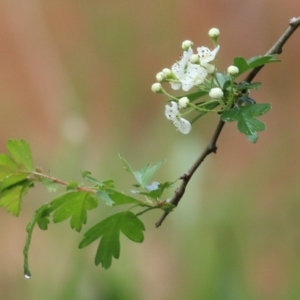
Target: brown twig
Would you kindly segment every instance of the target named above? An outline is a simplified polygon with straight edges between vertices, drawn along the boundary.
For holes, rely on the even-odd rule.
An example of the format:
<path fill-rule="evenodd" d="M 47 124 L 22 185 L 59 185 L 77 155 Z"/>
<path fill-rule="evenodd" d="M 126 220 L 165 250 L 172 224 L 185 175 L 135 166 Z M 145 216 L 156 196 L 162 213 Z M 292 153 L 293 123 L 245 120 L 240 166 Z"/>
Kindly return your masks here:
<path fill-rule="evenodd" d="M 217 145 L 216 144 L 220 134 L 225 124 L 222 120 L 220 120 L 209 143 L 206 147 L 202 153 L 195 162 L 186 173 L 183 174 L 180 178 L 182 181 L 179 187 L 175 191 L 174 196 L 168 201 L 176 207 L 183 196 L 188 183 L 191 178 L 195 172 L 207 156 L 212 153 L 216 153 L 217 149 Z M 296 18 L 292 18 L 289 23 L 289 27 L 273 46 L 265 55 L 281 54 L 283 46 L 293 33 L 300 25 L 300 17 Z M 252 70 L 245 79 L 245 81 L 250 83 L 261 69 L 262 69 L 263 65 Z M 165 212 L 162 216 L 156 223 L 156 227 L 160 226 L 169 213 Z"/>

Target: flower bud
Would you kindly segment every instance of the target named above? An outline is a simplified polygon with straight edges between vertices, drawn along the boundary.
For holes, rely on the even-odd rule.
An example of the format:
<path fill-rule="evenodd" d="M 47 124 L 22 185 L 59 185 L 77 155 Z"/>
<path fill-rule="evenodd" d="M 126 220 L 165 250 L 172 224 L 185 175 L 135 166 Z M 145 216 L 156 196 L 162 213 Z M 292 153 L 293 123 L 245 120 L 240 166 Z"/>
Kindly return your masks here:
<path fill-rule="evenodd" d="M 221 89 L 217 87 L 218 88 L 212 88 L 209 93 L 209 96 L 213 99 L 219 99 L 224 95 L 222 89 Z"/>
<path fill-rule="evenodd" d="M 219 29 L 215 28 L 211 28 L 208 33 L 209 37 L 213 39 L 215 39 L 219 37 L 220 33 Z"/>
<path fill-rule="evenodd" d="M 227 72 L 229 75 L 233 75 L 233 76 L 238 74 L 239 73 L 239 69 L 235 66 L 229 66 L 227 70 Z"/>
<path fill-rule="evenodd" d="M 210 75 L 214 74 L 216 69 L 214 65 L 208 64 L 207 63 L 206 67 L 205 67 L 209 75 L 210 73 Z"/>
<path fill-rule="evenodd" d="M 161 93 L 163 90 L 161 84 L 157 82 L 158 83 L 154 83 L 151 88 L 151 90 L 155 93 Z"/>
<path fill-rule="evenodd" d="M 180 98 L 178 102 L 179 106 L 179 108 L 183 108 L 187 107 L 188 102 L 189 104 L 189 99 L 187 97 L 183 97 L 181 98 Z"/>
<path fill-rule="evenodd" d="M 198 55 L 197 54 L 193 54 L 190 58 L 191 59 L 189 59 L 191 63 L 195 64 L 200 63 L 200 60 Z"/>
<path fill-rule="evenodd" d="M 163 82 L 165 78 L 164 74 L 162 73 L 164 72 L 160 72 L 156 74 L 156 80 L 159 82 Z"/>
<path fill-rule="evenodd" d="M 182 44 L 182 48 L 185 52 L 186 51 L 191 47 L 193 47 L 193 42 L 189 40 L 185 40 Z"/>
<path fill-rule="evenodd" d="M 165 77 L 169 77 L 167 76 L 171 75 L 172 71 L 168 68 L 164 68 L 162 71 L 162 72 Z"/>

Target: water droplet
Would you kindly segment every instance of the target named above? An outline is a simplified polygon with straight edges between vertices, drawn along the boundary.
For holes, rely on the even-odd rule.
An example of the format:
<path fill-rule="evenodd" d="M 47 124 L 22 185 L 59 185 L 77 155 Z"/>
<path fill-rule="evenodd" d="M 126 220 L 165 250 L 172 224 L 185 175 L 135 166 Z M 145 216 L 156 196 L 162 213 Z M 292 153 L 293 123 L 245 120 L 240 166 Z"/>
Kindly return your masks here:
<path fill-rule="evenodd" d="M 30 273 L 25 273 L 24 275 L 26 279 L 31 279 L 31 277 L 32 277 Z"/>

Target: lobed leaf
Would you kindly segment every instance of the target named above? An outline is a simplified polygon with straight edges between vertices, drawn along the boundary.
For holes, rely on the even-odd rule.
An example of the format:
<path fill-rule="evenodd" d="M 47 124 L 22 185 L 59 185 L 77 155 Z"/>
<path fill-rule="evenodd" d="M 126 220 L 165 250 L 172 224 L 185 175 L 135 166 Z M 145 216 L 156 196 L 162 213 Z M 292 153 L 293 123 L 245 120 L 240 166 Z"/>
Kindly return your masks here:
<path fill-rule="evenodd" d="M 120 255 L 120 231 L 131 240 L 135 242 L 142 242 L 144 238 L 143 232 L 145 229 L 144 225 L 132 212 L 126 211 L 115 214 L 100 222 L 95 225 L 87 231 L 84 235 L 84 239 L 79 243 L 79 248 L 83 248 L 87 246 L 96 240 L 101 238 L 97 250 L 95 258 L 95 265 L 101 264 L 103 268 L 108 269 L 111 265 L 113 257 L 118 259 Z"/>
<path fill-rule="evenodd" d="M 14 160 L 18 165 L 28 171 L 33 171 L 33 161 L 30 147 L 28 143 L 24 140 L 9 140 L 6 145 Z"/>
<path fill-rule="evenodd" d="M 29 181 L 24 181 L 20 184 L 14 186 L 10 188 L 5 189 L 1 191 L 0 202 L 0 206 L 6 208 L 7 212 L 11 213 L 15 216 L 18 216 L 20 212 L 21 208 L 22 197 L 27 193 L 33 182 Z"/>
<path fill-rule="evenodd" d="M 154 174 L 166 161 L 167 160 L 163 160 L 152 166 L 150 165 L 152 164 L 148 164 L 142 168 L 143 169 L 137 171 L 133 171 L 133 170 L 128 162 L 120 155 L 119 156 L 120 158 L 123 163 L 125 170 L 133 174 L 136 180 L 142 188 L 146 188 L 146 186 L 151 178 Z"/>
<path fill-rule="evenodd" d="M 93 209 L 97 207 L 98 203 L 97 199 L 89 192 L 76 191 L 72 191 L 64 194 L 58 197 L 51 202 L 48 213 L 53 212 L 53 222 L 55 223 L 63 221 L 69 218 L 71 218 L 70 222 L 70 226 L 77 231 L 81 231 L 83 224 L 86 224 L 87 220 L 87 210 Z"/>
<path fill-rule="evenodd" d="M 237 121 L 237 127 L 239 131 L 245 134 L 250 142 L 254 143 L 258 140 L 257 132 L 265 130 L 265 125 L 266 124 L 255 118 L 264 114 L 271 109 L 271 104 L 250 104 L 244 106 L 236 107 L 232 109 L 225 111 L 221 114 L 221 119 L 225 122 L 230 121 L 228 122 Z"/>
<path fill-rule="evenodd" d="M 12 173 L 17 172 L 18 170 L 18 166 L 17 164 L 9 155 L 5 154 L 0 154 L 0 181 L 4 178 Z"/>

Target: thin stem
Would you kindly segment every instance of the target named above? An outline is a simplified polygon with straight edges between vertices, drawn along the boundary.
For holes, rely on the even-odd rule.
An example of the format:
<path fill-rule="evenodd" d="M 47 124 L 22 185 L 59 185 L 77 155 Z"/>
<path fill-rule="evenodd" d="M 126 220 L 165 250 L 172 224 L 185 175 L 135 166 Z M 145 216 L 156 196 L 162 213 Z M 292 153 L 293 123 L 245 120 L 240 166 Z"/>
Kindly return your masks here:
<path fill-rule="evenodd" d="M 174 196 L 170 199 L 170 203 L 177 206 L 184 194 L 189 181 L 195 172 L 207 156 L 212 153 L 216 153 L 217 149 L 217 145 L 216 144 L 225 123 L 221 119 L 217 126 L 209 143 L 206 147 L 202 153 L 186 173 L 183 174 L 180 178 L 182 181 L 179 187 L 175 191 Z M 300 25 L 300 17 L 296 18 L 293 18 L 290 20 L 289 27 L 273 46 L 266 54 L 267 55 L 278 54 L 282 53 L 283 46 L 293 33 Z M 261 69 L 264 66 L 259 66 L 261 67 L 254 68 L 244 80 L 250 83 Z M 166 211 L 156 223 L 156 227 L 160 226 L 168 215 Z"/>
<path fill-rule="evenodd" d="M 53 182 L 61 185 L 68 186 L 69 184 L 69 183 L 63 180 L 53 177 L 49 175 L 48 175 L 35 171 L 29 173 L 38 181 L 41 181 L 41 178 L 47 179 Z M 75 189 L 79 191 L 83 191 L 92 193 L 96 193 L 97 191 L 97 189 L 87 187 L 77 186 Z"/>

